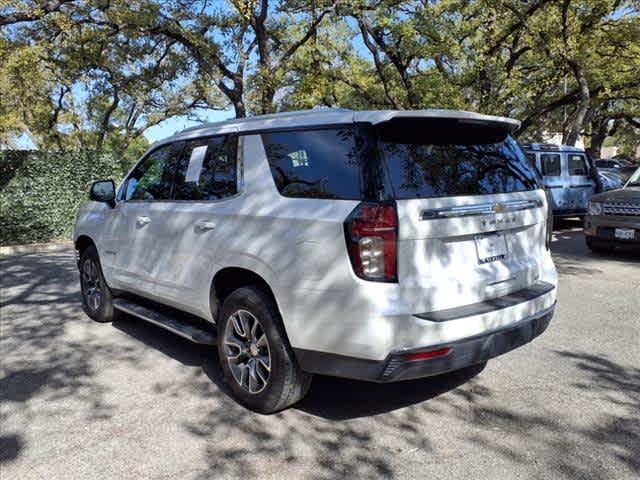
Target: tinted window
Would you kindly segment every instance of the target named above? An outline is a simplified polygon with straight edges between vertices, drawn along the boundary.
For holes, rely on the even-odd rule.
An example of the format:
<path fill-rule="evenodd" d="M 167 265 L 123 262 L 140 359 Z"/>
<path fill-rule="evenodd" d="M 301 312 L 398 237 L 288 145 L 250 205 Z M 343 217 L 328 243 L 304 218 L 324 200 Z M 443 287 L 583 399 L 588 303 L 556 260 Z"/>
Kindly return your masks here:
<path fill-rule="evenodd" d="M 125 200 L 166 200 L 170 198 L 171 194 L 171 189 L 176 163 L 176 153 L 177 147 L 173 145 L 168 145 L 159 148 L 151 153 L 139 164 L 128 178 L 125 189 Z"/>
<path fill-rule="evenodd" d="M 568 167 L 569 175 L 580 176 L 587 175 L 587 169 L 586 160 L 584 155 L 578 154 L 568 154 Z"/>
<path fill-rule="evenodd" d="M 286 197 L 356 199 L 361 199 L 360 171 L 355 139 L 355 132 L 353 128 L 344 128 L 265 133 L 262 137 L 274 181 L 280 193 Z"/>
<path fill-rule="evenodd" d="M 540 156 L 541 160 L 542 174 L 544 176 L 561 176 L 561 159 L 560 154 L 541 154 Z"/>
<path fill-rule="evenodd" d="M 414 135 L 411 140 L 401 133 L 395 132 L 395 136 L 404 136 L 403 143 L 382 140 L 382 148 L 386 166 L 396 198 L 401 199 L 443 196 L 489 194 L 530 190 L 538 188 L 535 171 L 529 166 L 523 153 L 514 140 L 503 135 L 501 142 L 492 137 L 488 143 L 483 143 L 479 134 L 474 139 L 471 135 L 467 136 L 476 143 L 440 143 L 434 138 L 432 143 L 421 143 L 429 138 L 424 133 Z M 463 129 L 458 138 L 466 138 Z"/>
<path fill-rule="evenodd" d="M 237 137 L 233 135 L 199 139 L 187 142 L 179 163 L 174 190 L 174 198 L 178 200 L 215 200 L 231 196 L 237 193 Z"/>

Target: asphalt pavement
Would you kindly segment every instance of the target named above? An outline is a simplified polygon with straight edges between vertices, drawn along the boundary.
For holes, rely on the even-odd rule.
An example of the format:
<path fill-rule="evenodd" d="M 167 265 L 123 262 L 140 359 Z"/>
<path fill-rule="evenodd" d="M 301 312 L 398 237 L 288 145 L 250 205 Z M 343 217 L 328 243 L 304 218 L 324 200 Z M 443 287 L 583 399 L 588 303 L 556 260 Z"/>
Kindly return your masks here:
<path fill-rule="evenodd" d="M 552 249 L 560 275 L 558 306 L 550 328 L 534 342 L 491 361 L 483 368 L 398 384 L 380 385 L 316 376 L 308 397 L 295 407 L 269 417 L 253 413 L 235 403 L 221 379 L 216 352 L 210 347 L 197 346 L 129 316 L 110 324 L 94 324 L 81 310 L 78 278 L 72 251 L 67 248 L 0 258 L 0 479 L 178 479 L 265 478 L 284 479 L 387 478 L 450 479 L 455 478 L 640 479 L 640 257 L 628 254 L 596 255 L 587 251 L 578 225 L 567 221 L 554 237 Z"/>

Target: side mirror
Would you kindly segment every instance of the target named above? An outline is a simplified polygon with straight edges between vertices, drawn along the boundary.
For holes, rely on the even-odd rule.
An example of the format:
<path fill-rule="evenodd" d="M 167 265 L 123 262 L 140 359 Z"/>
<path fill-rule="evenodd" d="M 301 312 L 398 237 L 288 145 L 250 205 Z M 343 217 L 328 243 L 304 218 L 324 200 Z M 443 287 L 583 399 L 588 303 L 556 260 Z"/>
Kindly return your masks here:
<path fill-rule="evenodd" d="M 108 203 L 111 207 L 115 206 L 115 183 L 111 180 L 102 180 L 93 183 L 90 190 L 90 199 L 97 202 Z"/>

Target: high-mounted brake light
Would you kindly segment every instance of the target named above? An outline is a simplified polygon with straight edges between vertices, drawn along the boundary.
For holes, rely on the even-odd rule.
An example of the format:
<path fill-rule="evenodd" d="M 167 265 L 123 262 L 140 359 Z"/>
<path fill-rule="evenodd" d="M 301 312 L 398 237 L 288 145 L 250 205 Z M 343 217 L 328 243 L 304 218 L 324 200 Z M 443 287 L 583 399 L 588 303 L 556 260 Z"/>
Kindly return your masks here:
<path fill-rule="evenodd" d="M 354 271 L 360 278 L 373 281 L 397 282 L 397 228 L 398 224 L 395 204 L 360 203 L 345 221 L 345 235 L 350 258 Z"/>

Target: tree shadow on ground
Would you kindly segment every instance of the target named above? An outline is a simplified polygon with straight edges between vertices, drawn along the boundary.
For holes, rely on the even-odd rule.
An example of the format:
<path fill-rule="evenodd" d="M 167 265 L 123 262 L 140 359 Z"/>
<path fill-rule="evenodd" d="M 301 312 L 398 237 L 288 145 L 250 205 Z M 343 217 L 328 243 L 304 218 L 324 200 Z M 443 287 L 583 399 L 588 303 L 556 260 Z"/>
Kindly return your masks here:
<path fill-rule="evenodd" d="M 487 389 L 479 385 L 469 385 L 483 366 L 465 371 L 416 381 L 382 385 L 325 377 L 316 377 L 308 397 L 299 404 L 282 412 L 272 415 L 260 415 L 247 410 L 229 398 L 215 408 L 210 409 L 199 419 L 184 425 L 189 432 L 199 437 L 221 439 L 208 444 L 206 455 L 209 464 L 207 470 L 199 476 L 204 479 L 214 474 L 220 477 L 237 478 L 268 476 L 285 468 L 292 479 L 298 472 L 306 478 L 319 479 L 350 478 L 393 478 L 397 475 L 394 457 L 401 452 L 419 451 L 426 456 L 434 453 L 430 426 L 421 413 L 423 408 L 437 413 L 442 405 L 429 405 L 431 401 L 447 391 L 463 401 L 473 403 L 491 394 Z M 368 417 L 375 416 L 376 428 L 372 432 Z M 468 388 L 463 391 L 455 389 L 466 382 Z"/>
<path fill-rule="evenodd" d="M 154 325 L 127 314 L 121 314 L 112 324 L 115 328 L 150 347 L 176 360 L 185 366 L 200 367 L 207 378 L 225 394 L 231 397 L 231 392 L 223 378 L 222 371 L 220 367 L 216 346 L 195 344 L 183 338 Z M 159 383 L 156 388 L 163 390 Z M 209 391 L 206 387 L 203 391 Z"/>
<path fill-rule="evenodd" d="M 157 381 L 154 391 L 172 396 L 197 395 L 207 399 L 211 407 L 184 426 L 193 435 L 207 440 L 206 457 L 209 466 L 200 476 L 204 479 L 213 475 L 232 478 L 259 477 L 266 475 L 267 470 L 260 470 L 260 457 L 285 465 L 293 470 L 311 462 L 315 467 L 309 478 L 326 479 L 341 477 L 377 477 L 392 478 L 394 474 L 387 452 L 380 455 L 370 455 L 378 440 L 361 420 L 375 415 L 390 437 L 397 438 L 398 448 L 428 451 L 432 448 L 419 420 L 404 408 L 418 405 L 470 382 L 483 370 L 484 364 L 461 371 L 424 379 L 383 385 L 316 375 L 308 396 L 298 405 L 273 415 L 261 415 L 246 409 L 234 400 L 223 378 L 214 347 L 194 345 L 161 329 L 128 316 L 123 316 L 113 324 L 118 329 L 186 365 L 202 367 L 190 376 L 178 381 Z M 456 396 L 470 400 L 489 394 L 480 385 Z"/>
<path fill-rule="evenodd" d="M 181 403 L 196 398 L 198 409 L 171 419 L 201 443 L 205 462 L 190 473 L 204 479 L 276 476 L 285 470 L 289 476 L 319 479 L 372 477 L 392 478 L 403 474 L 402 465 L 413 450 L 424 459 L 419 463 L 459 461 L 443 452 L 442 437 L 450 434 L 448 425 L 459 425 L 448 446 L 454 446 L 461 456 L 474 451 L 516 470 L 519 466 L 529 472 L 542 464 L 544 476 L 555 478 L 611 478 L 616 471 L 620 477 L 640 475 L 640 370 L 597 355 L 563 350 L 555 352 L 558 361 L 573 366 L 564 385 L 569 399 L 565 405 L 550 397 L 551 410 L 540 404 L 510 404 L 504 399 L 519 398 L 487 387 L 476 371 L 467 371 L 387 386 L 318 376 L 307 398 L 295 407 L 271 416 L 258 415 L 237 404 L 230 396 L 221 374 L 215 348 L 192 344 L 158 328 L 126 316 L 114 323 L 116 329 L 192 368 L 184 377 L 160 377 L 154 387 L 158 393 L 175 395 Z M 29 423 L 35 416 L 31 402 L 36 399 L 45 404 L 72 398 L 84 406 L 90 417 L 108 420 L 118 413 L 117 406 L 105 403 L 106 388 L 96 379 L 101 367 L 95 358 L 123 360 L 127 368 L 140 369 L 140 349 L 132 342 L 102 342 L 97 333 L 111 327 L 91 324 L 81 311 L 76 269 L 71 252 L 62 255 L 28 256 L 0 261 L 2 272 L 2 356 L 11 351 L 11 364 L 1 365 L 0 386 L 3 425 L 9 416 L 24 416 Z M 21 431 L 2 431 L 0 463 L 14 460 L 28 445 Z M 585 421 L 562 417 L 572 410 L 576 395 L 584 403 L 584 397 L 595 396 L 608 406 Z M 66 329 L 87 323 L 86 336 L 63 335 Z M 525 378 L 518 378 L 517 388 L 545 388 Z"/>
<path fill-rule="evenodd" d="M 608 402 L 627 411 L 627 415 L 617 415 L 610 412 L 602 412 L 606 419 L 598 427 L 586 430 L 582 432 L 593 441 L 612 452 L 618 459 L 628 465 L 636 474 L 640 475 L 640 367 L 624 367 L 602 356 L 585 353 L 576 353 L 569 351 L 555 351 L 560 357 L 574 361 L 577 369 L 588 376 L 588 382 L 578 381 L 574 383 L 575 387 L 583 391 L 604 396 Z"/>
<path fill-rule="evenodd" d="M 640 370 L 635 367 L 626 367 L 598 355 L 565 351 L 555 351 L 561 361 L 574 361 L 576 372 L 574 387 L 585 395 L 602 397 L 610 408 L 597 412 L 587 412 L 598 418 L 591 423 L 550 415 L 548 411 L 529 408 L 498 407 L 486 405 L 473 405 L 470 410 L 470 419 L 476 427 L 469 436 L 469 440 L 513 463 L 536 467 L 537 462 L 544 461 L 546 470 L 558 478 L 610 479 L 612 474 L 612 458 L 619 460 L 616 470 L 623 479 L 640 473 Z M 542 458 L 534 456 L 536 451 L 543 452 Z M 496 430 L 502 433 L 498 436 L 494 435 Z M 628 473 L 622 473 L 626 467 Z"/>
<path fill-rule="evenodd" d="M 422 402 L 463 385 L 481 372 L 487 364 L 483 363 L 456 372 L 415 380 L 393 383 L 382 384 L 318 375 L 314 376 L 311 388 L 304 400 L 294 407 L 309 414 L 331 420 L 342 420 L 380 414 Z M 155 326 L 128 315 L 122 315 L 113 323 L 114 327 L 152 348 L 160 351 L 187 366 L 200 366 L 207 377 L 226 394 L 231 397 L 231 392 L 224 380 L 215 346 L 197 345 Z"/>
<path fill-rule="evenodd" d="M 0 463 L 9 461 L 13 460 L 17 458 L 22 448 L 22 441 L 20 436 L 15 434 L 10 434 L 6 435 L 0 435 Z"/>
<path fill-rule="evenodd" d="M 77 268 L 71 251 L 26 254 L 0 259 L 0 359 L 0 401 L 2 405 L 2 421 L 5 426 L 11 421 L 12 429 L 36 415 L 35 410 L 51 405 L 52 412 L 59 400 L 72 399 L 82 405 L 88 420 L 107 420 L 113 415 L 115 406 L 107 404 L 104 399 L 109 390 L 96 379 L 97 358 L 115 356 L 135 363 L 131 349 L 125 346 L 103 344 L 97 334 L 100 330 L 84 329 L 92 323 L 82 311 Z M 23 435 L 3 430 L 3 453 L 0 462 L 12 460 L 25 448 L 27 442 Z M 75 329 L 75 334 L 69 335 L 69 329 Z"/>

